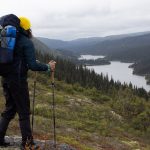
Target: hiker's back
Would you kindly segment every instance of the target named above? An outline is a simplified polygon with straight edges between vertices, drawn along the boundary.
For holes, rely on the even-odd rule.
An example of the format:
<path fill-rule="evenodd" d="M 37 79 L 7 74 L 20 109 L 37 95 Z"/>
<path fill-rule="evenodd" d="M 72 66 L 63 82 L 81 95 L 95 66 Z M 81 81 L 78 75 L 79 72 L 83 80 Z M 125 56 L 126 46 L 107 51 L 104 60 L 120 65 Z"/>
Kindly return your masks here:
<path fill-rule="evenodd" d="M 18 18 L 14 15 L 10 14 L 12 15 L 3 16 L 5 17 L 0 18 L 0 25 L 4 26 L 3 27 L 0 34 L 1 35 L 0 56 L 0 76 L 4 77 L 5 78 L 17 78 L 26 77 L 28 68 L 27 65 L 24 55 L 24 50 L 27 45 L 29 48 L 32 43 L 29 39 L 24 31 L 19 25 L 19 18 Z M 15 29 L 14 30 L 16 29 L 16 32 L 11 30 Z M 12 34 L 7 34 L 10 32 Z M 9 30 L 7 29 L 9 26 Z M 5 32 L 5 34 L 2 33 Z"/>

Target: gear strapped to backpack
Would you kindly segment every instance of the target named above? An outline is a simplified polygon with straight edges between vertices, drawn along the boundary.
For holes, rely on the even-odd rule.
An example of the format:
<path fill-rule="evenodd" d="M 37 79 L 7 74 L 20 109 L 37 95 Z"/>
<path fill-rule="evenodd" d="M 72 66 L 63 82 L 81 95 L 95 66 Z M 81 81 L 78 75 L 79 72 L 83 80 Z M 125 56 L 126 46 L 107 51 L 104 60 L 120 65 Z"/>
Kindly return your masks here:
<path fill-rule="evenodd" d="M 10 72 L 13 61 L 14 55 L 14 51 L 17 38 L 17 33 L 20 26 L 20 21 L 18 17 L 12 14 L 8 15 L 7 15 L 0 18 L 0 75 L 2 76 Z"/>
<path fill-rule="evenodd" d="M 0 36 L 0 63 L 3 64 L 11 63 L 13 60 L 13 53 L 16 41 L 16 31 L 17 33 L 16 27 L 8 25 L 8 26 L 5 27 L 1 29 Z"/>

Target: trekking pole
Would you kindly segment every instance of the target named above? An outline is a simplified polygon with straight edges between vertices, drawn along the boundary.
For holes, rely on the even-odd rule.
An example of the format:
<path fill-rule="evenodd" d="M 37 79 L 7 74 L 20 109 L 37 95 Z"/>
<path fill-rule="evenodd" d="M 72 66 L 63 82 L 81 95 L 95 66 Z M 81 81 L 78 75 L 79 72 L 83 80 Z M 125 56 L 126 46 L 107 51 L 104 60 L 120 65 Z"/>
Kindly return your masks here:
<path fill-rule="evenodd" d="M 37 72 L 35 72 L 34 84 L 33 87 L 34 85 L 33 90 L 33 96 L 32 109 L 32 132 L 33 134 L 33 130 L 34 120 L 34 112 L 35 100 L 36 86 L 36 84 Z"/>
<path fill-rule="evenodd" d="M 55 109 L 55 88 L 54 75 L 54 70 L 51 74 L 51 78 L 52 90 L 52 105 L 53 119 L 53 136 L 54 144 L 54 148 L 56 148 L 56 122 Z"/>
<path fill-rule="evenodd" d="M 35 99 L 36 87 L 37 73 L 37 71 L 35 71 L 34 81 L 33 90 L 33 95 L 32 108 L 32 120 L 31 124 L 33 125 L 31 125 L 32 133 L 33 133 L 34 119 L 34 114 L 35 108 L 34 110 L 35 103 Z M 38 60 L 36 60 L 36 63 L 40 63 L 40 61 Z"/>

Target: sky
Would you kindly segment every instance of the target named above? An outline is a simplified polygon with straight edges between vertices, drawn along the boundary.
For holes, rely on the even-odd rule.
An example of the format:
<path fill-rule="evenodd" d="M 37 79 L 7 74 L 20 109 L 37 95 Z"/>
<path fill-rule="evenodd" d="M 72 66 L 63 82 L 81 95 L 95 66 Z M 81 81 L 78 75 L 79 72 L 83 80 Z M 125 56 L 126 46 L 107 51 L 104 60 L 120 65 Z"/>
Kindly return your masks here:
<path fill-rule="evenodd" d="M 150 0 L 0 0 L 0 16 L 7 14 L 13 13 L 19 16 L 24 16 L 30 19 L 32 25 L 33 35 L 35 36 L 46 37 L 52 39 L 71 40 L 79 38 L 98 37 L 120 34 L 132 33 L 137 32 L 150 31 Z"/>

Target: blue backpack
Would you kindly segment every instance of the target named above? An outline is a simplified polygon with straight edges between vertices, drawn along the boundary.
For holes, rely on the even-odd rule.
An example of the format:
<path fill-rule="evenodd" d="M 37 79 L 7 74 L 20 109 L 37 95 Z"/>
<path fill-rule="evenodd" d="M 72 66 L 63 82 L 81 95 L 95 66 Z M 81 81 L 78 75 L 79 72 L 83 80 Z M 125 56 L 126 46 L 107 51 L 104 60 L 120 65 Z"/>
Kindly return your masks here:
<path fill-rule="evenodd" d="M 4 16 L 0 18 L 0 75 L 3 76 L 11 72 L 12 68 L 13 61 L 15 56 L 14 55 L 15 46 L 17 38 L 17 33 L 20 26 L 20 21 L 18 17 L 12 14 L 10 14 L 5 16 Z"/>
<path fill-rule="evenodd" d="M 13 62 L 13 56 L 16 40 L 17 31 L 16 27 L 9 25 L 5 26 L 5 27 L 1 29 L 0 34 L 0 63 L 3 64 L 7 64 Z"/>

